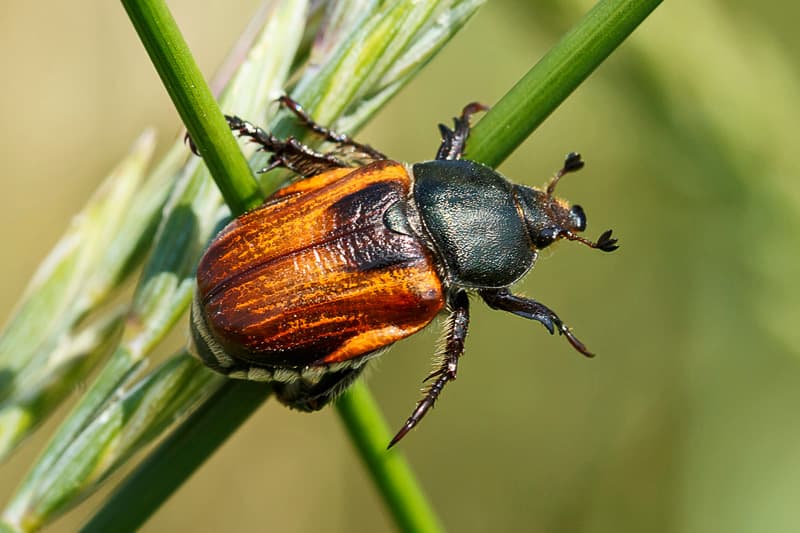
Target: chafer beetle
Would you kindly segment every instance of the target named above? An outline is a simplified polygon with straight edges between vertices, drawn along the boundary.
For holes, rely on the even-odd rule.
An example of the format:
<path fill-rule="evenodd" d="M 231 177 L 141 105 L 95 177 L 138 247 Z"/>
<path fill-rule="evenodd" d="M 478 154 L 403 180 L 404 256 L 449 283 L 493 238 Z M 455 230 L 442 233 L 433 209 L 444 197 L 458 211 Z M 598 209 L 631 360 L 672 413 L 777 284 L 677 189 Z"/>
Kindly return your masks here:
<path fill-rule="evenodd" d="M 535 300 L 515 295 L 508 289 L 531 269 L 540 250 L 561 239 L 574 240 L 609 253 L 618 247 L 609 229 L 595 243 L 577 235 L 586 229 L 586 217 L 580 205 L 571 206 L 553 195 L 559 178 L 584 166 L 579 154 L 571 153 L 544 190 L 513 184 L 495 170 L 463 158 L 471 115 L 486 108 L 475 103 L 466 106 L 452 129 L 440 124 L 442 141 L 435 160 L 412 164 L 397 163 L 373 148 L 314 123 L 298 103 L 285 96 L 279 100 L 308 128 L 335 146 L 328 152 L 316 152 L 293 138 L 282 140 L 237 117 L 226 117 L 232 129 L 272 154 L 269 168 L 286 167 L 304 178 L 278 191 L 260 207 L 231 221 L 212 242 L 197 268 L 198 285 L 192 308 L 193 351 L 211 368 L 230 377 L 271 382 L 281 403 L 309 412 L 323 407 L 362 372 L 366 362 L 383 348 L 422 329 L 446 306 L 449 314 L 439 368 L 426 378 L 432 381 L 408 419 L 389 445 L 394 445 L 423 418 L 448 382 L 455 379 L 467 332 L 469 317 L 468 291 L 478 294 L 490 307 L 541 322 L 550 332 L 559 331 L 580 354 L 592 355 L 553 311 Z"/>

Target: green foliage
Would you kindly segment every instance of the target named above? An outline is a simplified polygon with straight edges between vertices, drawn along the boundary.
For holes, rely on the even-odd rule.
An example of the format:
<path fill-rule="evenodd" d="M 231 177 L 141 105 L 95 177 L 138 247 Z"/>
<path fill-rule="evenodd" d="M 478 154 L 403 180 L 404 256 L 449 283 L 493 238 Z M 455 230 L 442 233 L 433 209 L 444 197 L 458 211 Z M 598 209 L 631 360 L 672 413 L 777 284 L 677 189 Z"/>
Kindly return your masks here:
<path fill-rule="evenodd" d="M 580 150 L 588 168 L 560 185 L 560 194 L 586 207 L 590 233 L 612 226 L 623 247 L 613 255 L 596 257 L 566 245 L 541 260 L 519 289 L 556 308 L 598 355 L 592 362 L 575 358 L 564 343 L 527 324 L 475 307 L 471 332 L 459 378 L 421 430 L 403 443 L 443 521 L 452 531 L 518 530 L 541 531 L 795 531 L 799 522 L 793 476 L 797 468 L 795 408 L 798 403 L 797 295 L 798 169 L 794 147 L 798 122 L 794 105 L 800 86 L 795 57 L 800 48 L 792 24 L 799 10 L 788 2 L 760 5 L 714 2 L 665 4 L 572 96 L 500 170 L 526 185 L 544 182 L 567 150 Z M 295 416 L 269 404 L 152 521 L 152 528 L 171 529 L 191 523 L 212 529 L 274 525 L 274 529 L 317 530 L 321 519 L 332 530 L 375 530 L 388 528 L 388 519 L 326 411 L 313 417 Z M 403 161 L 431 157 L 437 139 L 433 121 L 445 121 L 471 99 L 493 104 L 522 73 L 574 25 L 588 2 L 505 2 L 493 2 L 414 84 L 386 105 L 362 139 Z M 368 379 L 394 426 L 407 416 L 436 336 L 428 331 L 395 346 Z M 117 343 L 115 314 L 86 313 L 64 346 L 98 349 L 66 373 L 64 396 L 105 353 L 103 337 Z M 45 358 L 23 372 L 20 364 L 0 379 L 35 378 L 14 389 L 16 424 L 24 436 L 50 412 L 44 401 L 17 392 L 42 390 L 51 366 Z M 146 490 L 128 501 L 133 515 L 164 499 L 173 486 L 145 481 Z M 247 108 L 223 108 L 289 132 L 289 122 L 270 118 L 275 106 Z M 187 432 L 172 453 L 145 459 L 178 463 L 207 432 Z M 293 68 L 330 52 L 303 35 Z M 473 139 L 508 143 L 502 118 L 500 130 L 480 122 Z M 357 9 L 339 11 L 335 19 L 346 28 L 379 2 L 360 2 Z M 1 476 L 9 484 L 20 476 L 14 464 L 30 461 L 24 446 Z M 336 126 L 352 130 L 361 116 L 349 107 Z M 120 398 L 132 392 L 144 373 L 136 367 Z M 176 278 L 151 287 L 183 295 Z M 206 220 L 215 225 L 221 218 L 218 196 Z M 89 511 L 85 506 L 61 523 L 74 524 Z M 279 185 L 281 176 L 268 176 L 265 192 Z M 195 54 L 205 41 L 190 34 Z M 142 259 L 131 259 L 121 271 L 128 272 Z M 256 155 L 250 168 L 263 164 L 263 156 Z M 25 88 L 35 95 L 39 82 Z"/>

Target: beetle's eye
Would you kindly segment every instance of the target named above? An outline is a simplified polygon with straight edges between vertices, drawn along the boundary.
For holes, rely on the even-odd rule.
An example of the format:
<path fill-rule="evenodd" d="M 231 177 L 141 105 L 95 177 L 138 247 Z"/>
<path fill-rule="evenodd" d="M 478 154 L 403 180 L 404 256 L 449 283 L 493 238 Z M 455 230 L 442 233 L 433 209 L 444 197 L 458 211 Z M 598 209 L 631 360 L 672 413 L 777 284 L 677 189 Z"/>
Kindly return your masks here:
<path fill-rule="evenodd" d="M 553 243 L 558 237 L 561 231 L 561 229 L 557 227 L 550 227 L 542 230 L 537 234 L 535 241 L 535 246 L 540 249 L 545 247 Z"/>
<path fill-rule="evenodd" d="M 572 222 L 574 230 L 582 232 L 586 229 L 587 222 L 585 213 L 582 207 L 578 205 L 574 205 L 570 210 L 570 215 Z"/>

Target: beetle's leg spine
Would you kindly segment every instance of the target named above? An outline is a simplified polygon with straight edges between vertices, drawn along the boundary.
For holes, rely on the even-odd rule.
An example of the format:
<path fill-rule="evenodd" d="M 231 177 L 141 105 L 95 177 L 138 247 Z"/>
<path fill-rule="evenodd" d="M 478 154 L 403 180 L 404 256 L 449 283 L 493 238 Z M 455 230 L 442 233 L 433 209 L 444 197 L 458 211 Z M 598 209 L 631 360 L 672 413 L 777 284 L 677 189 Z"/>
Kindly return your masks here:
<path fill-rule="evenodd" d="M 590 358 L 595 355 L 573 334 L 571 329 L 548 307 L 532 299 L 522 297 L 511 294 L 506 288 L 499 289 L 483 290 L 479 292 L 483 299 L 491 308 L 510 312 L 527 319 L 539 321 L 553 334 L 556 328 L 577 351 Z"/>
<path fill-rule="evenodd" d="M 352 138 L 345 134 L 337 132 L 319 124 L 312 119 L 300 104 L 287 95 L 283 95 L 277 101 L 294 114 L 306 128 L 323 137 L 327 141 L 343 146 L 348 146 L 354 148 L 355 150 L 373 160 L 380 160 L 389 159 L 386 155 L 370 146 L 356 141 Z"/>
<path fill-rule="evenodd" d="M 456 379 L 458 362 L 464 351 L 464 346 L 469 324 L 469 302 L 467 292 L 459 290 L 450 297 L 450 306 L 451 312 L 448 322 L 448 329 L 443 357 L 440 368 L 427 377 L 426 381 L 435 377 L 436 379 L 426 390 L 422 399 L 417 404 L 414 410 L 403 426 L 388 445 L 389 449 L 402 439 L 412 428 L 416 426 L 431 408 L 447 383 Z"/>
<path fill-rule="evenodd" d="M 477 102 L 472 102 L 463 108 L 461 116 L 454 118 L 454 129 L 451 130 L 443 124 L 439 124 L 439 128 L 442 140 L 436 156 L 436 160 L 460 160 L 464 154 L 467 140 L 471 129 L 470 122 L 470 117 L 477 112 L 488 110 L 488 107 Z"/>

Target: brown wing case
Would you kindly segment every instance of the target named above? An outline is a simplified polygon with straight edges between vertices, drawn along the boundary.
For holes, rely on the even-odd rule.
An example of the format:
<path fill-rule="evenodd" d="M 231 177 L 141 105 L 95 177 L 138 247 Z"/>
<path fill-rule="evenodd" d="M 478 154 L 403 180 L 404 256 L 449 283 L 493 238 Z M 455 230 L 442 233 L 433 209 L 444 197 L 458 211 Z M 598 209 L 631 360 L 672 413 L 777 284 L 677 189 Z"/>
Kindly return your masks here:
<path fill-rule="evenodd" d="M 223 230 L 205 254 L 198 270 L 198 285 L 202 316 L 229 354 L 257 365 L 298 367 L 344 361 L 361 356 L 418 331 L 431 321 L 443 305 L 442 289 L 430 252 L 415 238 L 388 230 L 383 221 L 384 211 L 396 202 L 406 202 L 411 178 L 401 163 L 381 161 L 356 169 L 339 169 L 297 182 L 267 201 L 263 206 L 235 220 Z"/>

